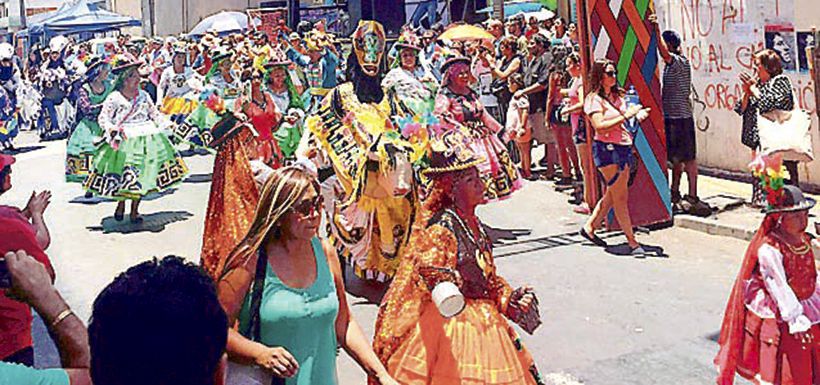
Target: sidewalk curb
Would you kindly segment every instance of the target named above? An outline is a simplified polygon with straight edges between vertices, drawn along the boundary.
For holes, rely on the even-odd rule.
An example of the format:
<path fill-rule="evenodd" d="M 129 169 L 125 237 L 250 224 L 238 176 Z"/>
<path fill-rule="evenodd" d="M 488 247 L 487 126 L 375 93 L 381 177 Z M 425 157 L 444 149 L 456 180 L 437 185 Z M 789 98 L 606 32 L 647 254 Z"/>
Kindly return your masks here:
<path fill-rule="evenodd" d="M 730 237 L 742 240 L 750 241 L 755 234 L 755 230 L 746 229 L 739 226 L 732 226 L 720 223 L 716 219 L 710 218 L 704 218 L 688 215 L 674 215 L 674 223 L 675 227 L 683 228 L 701 232 L 713 235 Z"/>

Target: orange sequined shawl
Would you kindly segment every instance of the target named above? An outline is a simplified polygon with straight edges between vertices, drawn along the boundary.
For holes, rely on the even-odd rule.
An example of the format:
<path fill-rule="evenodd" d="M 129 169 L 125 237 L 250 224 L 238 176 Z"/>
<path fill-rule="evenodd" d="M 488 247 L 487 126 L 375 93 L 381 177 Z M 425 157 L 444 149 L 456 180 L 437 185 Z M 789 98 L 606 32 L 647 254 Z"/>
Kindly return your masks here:
<path fill-rule="evenodd" d="M 456 269 L 458 260 L 458 242 L 454 233 L 440 220 L 431 222 L 432 213 L 425 208 L 413 230 L 410 241 L 401 254 L 401 263 L 380 307 L 376 325 L 376 334 L 374 338 L 374 350 L 382 362 L 386 363 L 404 341 L 420 319 L 421 311 L 431 299 L 431 295 L 419 273 L 419 268 L 429 266 Z M 492 273 L 489 277 L 494 298 L 498 303 L 499 311 L 504 312 L 512 290 L 505 280 L 495 274 L 495 266 L 491 265 Z"/>
<path fill-rule="evenodd" d="M 209 201 L 207 210 L 201 258 L 201 265 L 213 278 L 218 279 L 224 267 L 226 259 L 247 233 L 252 223 L 259 198 L 259 192 L 254 180 L 249 159 L 258 144 L 249 130 L 245 129 L 225 141 L 220 147 L 215 159 Z"/>

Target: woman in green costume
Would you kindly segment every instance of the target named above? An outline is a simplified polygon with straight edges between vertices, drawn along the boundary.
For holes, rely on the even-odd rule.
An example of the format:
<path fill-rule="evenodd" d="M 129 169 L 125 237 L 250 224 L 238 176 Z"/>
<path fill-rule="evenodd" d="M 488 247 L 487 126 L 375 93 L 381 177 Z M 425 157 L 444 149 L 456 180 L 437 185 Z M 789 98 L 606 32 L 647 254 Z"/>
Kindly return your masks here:
<path fill-rule="evenodd" d="M 213 64 L 210 70 L 205 76 L 204 89 L 200 96 L 200 103 L 188 117 L 185 122 L 188 128 L 178 139 L 187 141 L 198 146 L 209 146 L 213 138 L 211 131 L 214 126 L 222 120 L 222 116 L 205 105 L 205 100 L 214 93 L 223 100 L 227 112 L 231 112 L 237 99 L 241 96 L 243 84 L 239 74 L 233 69 L 234 65 L 233 51 L 219 49 L 214 52 L 212 60 Z"/>
<path fill-rule="evenodd" d="M 97 143 L 102 135 L 102 130 L 98 123 L 98 118 L 103 102 L 112 91 L 112 84 L 107 81 L 110 71 L 110 66 L 98 57 L 94 57 L 89 62 L 85 76 L 87 82 L 80 88 L 77 105 L 79 121 L 68 141 L 65 173 L 67 182 L 83 183 L 87 176 L 97 149 Z"/>
<path fill-rule="evenodd" d="M 112 63 L 113 71 L 117 78 L 113 91 L 103 103 L 99 118 L 99 124 L 104 134 L 104 139 L 94 159 L 90 174 L 84 184 L 86 190 L 96 195 L 119 200 L 114 216 L 117 221 L 123 220 L 126 200 L 132 201 L 130 218 L 133 223 L 139 223 L 143 220 L 138 211 L 141 198 L 150 193 L 166 190 L 182 182 L 188 172 L 187 167 L 173 146 L 164 130 L 171 124 L 164 115 L 159 112 L 147 93 L 139 89 L 140 77 L 137 69 L 141 63 L 132 61 L 125 56 L 117 56 Z"/>

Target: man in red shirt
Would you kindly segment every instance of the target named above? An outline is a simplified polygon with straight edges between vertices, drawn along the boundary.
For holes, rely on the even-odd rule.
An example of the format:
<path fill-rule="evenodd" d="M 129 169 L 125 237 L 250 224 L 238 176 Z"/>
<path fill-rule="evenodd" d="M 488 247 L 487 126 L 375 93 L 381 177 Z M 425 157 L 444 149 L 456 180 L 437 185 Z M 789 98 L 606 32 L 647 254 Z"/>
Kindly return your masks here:
<path fill-rule="evenodd" d="M 7 297 L 5 291 L 0 290 L 0 360 L 7 362 L 24 364 L 30 366 L 34 366 L 34 356 L 32 336 L 32 312 L 29 305 Z M 39 245 L 31 226 L 25 219 L 10 217 L 0 217 L 0 256 L 12 251 L 23 250 L 45 266 L 53 281 L 55 275 L 48 257 Z"/>

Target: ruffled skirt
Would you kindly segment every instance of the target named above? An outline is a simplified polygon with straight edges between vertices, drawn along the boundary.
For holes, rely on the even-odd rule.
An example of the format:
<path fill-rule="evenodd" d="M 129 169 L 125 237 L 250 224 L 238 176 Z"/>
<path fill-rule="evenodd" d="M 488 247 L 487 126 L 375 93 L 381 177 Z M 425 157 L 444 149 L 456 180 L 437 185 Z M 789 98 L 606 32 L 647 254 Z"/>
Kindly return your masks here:
<path fill-rule="evenodd" d="M 71 182 L 82 183 L 90 172 L 90 168 L 95 154 L 97 150 L 95 143 L 96 139 L 102 136 L 102 130 L 96 120 L 82 119 L 76 127 L 68 141 L 67 147 L 66 168 L 65 173 L 67 182 Z"/>
<path fill-rule="evenodd" d="M 788 325 L 771 318 L 761 318 L 747 310 L 746 315 L 744 340 L 738 360 L 737 373 L 743 377 L 760 385 L 812 385 L 820 383 L 820 326 L 815 324 L 808 331 L 812 336 L 811 342 L 804 344 L 800 337 L 788 333 Z"/>
<path fill-rule="evenodd" d="M 541 380 L 529 353 L 523 346 L 515 332 L 497 309 L 494 302 L 487 300 L 468 300 L 464 312 L 448 320 L 442 317 L 433 303 L 429 302 L 422 311 L 419 322 L 387 362 L 387 369 L 393 378 L 403 385 L 460 385 L 539 384 Z"/>
<path fill-rule="evenodd" d="M 107 143 L 102 144 L 94 159 L 91 171 L 84 183 L 84 189 L 96 195 L 120 200 L 129 199 L 137 199 L 150 193 L 162 191 L 173 187 L 182 182 L 188 172 L 188 168 L 176 151 L 165 133 L 158 131 L 144 135 L 127 136 L 116 150 Z"/>
<path fill-rule="evenodd" d="M 785 385 L 807 385 L 820 384 L 820 320 L 820 285 L 816 286 L 815 292 L 810 298 L 799 301 L 803 307 L 803 314 L 811 321 L 812 325 L 808 332 L 812 335 L 811 342 L 804 343 L 799 336 L 789 334 L 788 324 L 779 319 L 776 303 L 766 291 L 764 284 L 760 279 L 754 278 L 747 282 L 745 297 L 746 312 L 743 344 L 738 362 L 737 372 L 742 376 L 760 385 L 772 384 Z"/>
<path fill-rule="evenodd" d="M 177 116 L 182 115 L 186 116 L 195 110 L 198 105 L 198 101 L 185 97 L 164 97 L 160 111 L 163 113 L 171 117 L 172 119 Z"/>
<path fill-rule="evenodd" d="M 474 139 L 471 144 L 471 148 L 479 158 L 484 160 L 477 166 L 485 187 L 485 200 L 488 202 L 506 199 L 515 191 L 521 188 L 522 184 L 518 171 L 515 165 L 512 161 L 506 149 L 497 136 L 493 134 L 489 134 Z"/>

